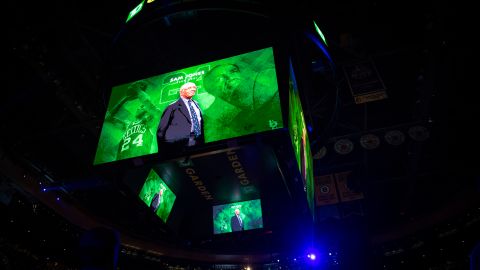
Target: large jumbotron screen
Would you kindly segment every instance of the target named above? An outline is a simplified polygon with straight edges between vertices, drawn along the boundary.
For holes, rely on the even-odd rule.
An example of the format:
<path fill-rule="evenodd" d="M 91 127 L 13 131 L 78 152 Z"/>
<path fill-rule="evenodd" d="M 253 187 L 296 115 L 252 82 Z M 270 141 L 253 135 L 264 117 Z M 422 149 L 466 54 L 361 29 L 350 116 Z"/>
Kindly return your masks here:
<path fill-rule="evenodd" d="M 183 144 L 188 147 L 192 145 L 186 136 L 193 136 L 196 140 L 196 145 L 258 133 L 283 127 L 283 123 L 273 50 L 271 47 L 166 73 L 116 86 L 112 90 L 95 157 L 94 164 L 104 163 L 168 151 L 165 145 L 175 140 L 176 145 Z M 197 89 L 192 98 L 192 107 L 184 100 L 180 99 L 180 88 L 186 83 L 194 83 Z M 196 121 L 191 113 L 192 108 L 195 112 Z M 199 124 L 194 127 L 193 121 Z M 191 135 L 183 135 L 186 131 Z"/>

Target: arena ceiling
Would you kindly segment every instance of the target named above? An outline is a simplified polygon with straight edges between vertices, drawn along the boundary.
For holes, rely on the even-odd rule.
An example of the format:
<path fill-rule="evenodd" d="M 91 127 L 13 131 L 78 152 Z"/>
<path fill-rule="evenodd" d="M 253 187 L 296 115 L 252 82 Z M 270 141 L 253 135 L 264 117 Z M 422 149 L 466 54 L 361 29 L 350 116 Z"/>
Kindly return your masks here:
<path fill-rule="evenodd" d="M 309 123 L 316 176 L 351 170 L 356 171 L 356 178 L 350 186 L 366 194 L 360 209 L 354 213 L 365 217 L 369 226 L 369 237 L 378 242 L 399 238 L 429 226 L 470 206 L 471 187 L 474 183 L 471 164 L 465 156 L 459 138 L 466 135 L 456 127 L 462 126 L 471 109 L 460 106 L 464 97 L 450 95 L 466 75 L 464 64 L 470 50 L 457 50 L 453 28 L 449 23 L 455 13 L 447 3 L 417 3 L 415 9 L 408 5 L 393 6 L 373 1 L 338 1 L 322 3 L 310 1 L 283 2 L 257 1 L 188 1 L 171 2 L 158 0 L 144 7 L 145 13 L 125 26 L 126 15 L 136 4 L 129 1 L 104 1 L 91 5 L 81 1 L 16 2 L 11 10 L 14 15 L 8 35 L 8 89 L 1 100 L 2 134 L 2 152 L 21 168 L 47 180 L 51 185 L 62 188 L 72 199 L 72 204 L 91 216 L 111 224 L 118 224 L 143 245 L 165 241 L 176 247 L 188 245 L 207 249 L 216 248 L 207 238 L 190 235 L 181 239 L 169 238 L 169 228 L 139 212 L 139 206 L 124 199 L 133 200 L 124 182 L 125 176 L 116 174 L 107 167 L 93 167 L 93 160 L 112 81 L 120 82 L 146 74 L 163 71 L 236 54 L 271 44 L 281 46 L 292 43 L 304 49 L 303 54 L 310 85 L 303 94 L 307 119 Z M 356 105 L 343 71 L 346 66 L 361 62 L 374 63 L 385 86 L 389 98 Z M 305 32 L 313 31 L 313 19 L 320 26 L 329 44 L 328 50 L 335 65 L 331 65 L 319 48 L 305 37 Z M 269 238 L 268 244 L 258 246 L 259 252 L 271 249 L 279 243 L 267 234 L 250 236 L 242 240 L 245 248 Z M 382 141 L 376 149 L 368 150 L 359 143 L 364 134 L 376 134 Z M 346 138 L 356 145 L 350 154 L 342 154 L 335 150 L 335 142 Z M 406 139 L 396 147 L 386 141 L 385 136 L 391 130 L 400 130 Z M 285 185 L 272 185 L 272 193 L 284 194 Z M 234 239 L 222 239 L 219 248 L 239 242 Z M 409 132 L 414 127 L 421 127 L 422 133 L 416 137 Z M 37 195 L 33 187 L 23 187 Z M 323 146 L 327 154 L 319 155 Z"/>

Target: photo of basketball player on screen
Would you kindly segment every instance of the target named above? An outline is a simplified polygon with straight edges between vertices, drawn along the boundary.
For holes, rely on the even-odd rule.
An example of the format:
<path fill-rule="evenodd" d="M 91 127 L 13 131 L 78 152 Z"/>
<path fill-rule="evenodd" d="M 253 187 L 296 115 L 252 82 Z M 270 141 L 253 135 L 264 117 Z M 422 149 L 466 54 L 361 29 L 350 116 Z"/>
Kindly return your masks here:
<path fill-rule="evenodd" d="M 280 101 L 278 89 L 276 73 L 272 53 L 269 49 L 256 52 L 255 58 L 251 57 L 237 57 L 234 62 L 225 62 L 212 66 L 211 70 L 206 73 L 203 78 L 203 84 L 205 91 L 214 96 L 215 100 L 209 107 L 205 113 L 209 128 L 206 130 L 208 138 L 214 138 L 219 135 L 210 133 L 212 131 L 222 127 L 222 132 L 221 136 L 230 137 L 234 137 L 279 128 L 283 126 L 280 108 Z"/>
<path fill-rule="evenodd" d="M 155 132 L 156 126 L 153 121 L 161 112 L 152 100 L 147 91 L 151 86 L 145 81 L 141 80 L 130 84 L 122 97 L 107 111 L 101 137 L 97 151 L 96 162 L 100 163 L 113 160 L 117 160 L 149 154 L 157 152 L 157 148 Z"/>

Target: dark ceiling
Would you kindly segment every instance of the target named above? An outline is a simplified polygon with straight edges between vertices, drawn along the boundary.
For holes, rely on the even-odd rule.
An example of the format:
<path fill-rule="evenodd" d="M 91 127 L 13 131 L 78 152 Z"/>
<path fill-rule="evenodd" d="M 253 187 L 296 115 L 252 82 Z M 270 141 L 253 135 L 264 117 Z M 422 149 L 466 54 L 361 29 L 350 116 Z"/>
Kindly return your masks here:
<path fill-rule="evenodd" d="M 406 236 L 464 211 L 478 202 L 472 163 L 467 157 L 469 136 L 463 125 L 475 120 L 471 107 L 461 105 L 468 98 L 454 93 L 465 91 L 468 74 L 467 63 L 472 51 L 463 43 L 452 22 L 456 12 L 448 1 L 396 5 L 371 1 L 336 1 L 325 3 L 302 1 L 281 4 L 268 1 L 229 1 L 225 3 L 210 1 L 167 2 L 158 0 L 137 20 L 131 20 L 132 26 L 125 27 L 126 14 L 136 5 L 130 1 L 101 1 L 91 5 L 83 1 L 15 2 L 10 12 L 14 15 L 9 32 L 7 77 L 9 84 L 1 100 L 2 151 L 23 169 L 51 177 L 51 184 L 62 187 L 80 207 L 90 208 L 88 200 L 118 201 L 125 208 L 130 207 L 122 200 L 129 198 L 120 181 L 106 181 L 98 175 L 120 176 L 110 173 L 106 167 L 96 168 L 92 164 L 109 94 L 109 84 L 123 82 L 139 77 L 232 55 L 261 47 L 267 44 L 281 45 L 299 37 L 296 47 L 301 48 L 308 80 L 303 95 L 314 159 L 315 176 L 353 170 L 356 176 L 350 187 L 364 193 L 365 197 L 356 209 L 349 212 L 365 218 L 370 239 L 379 243 Z M 343 71 L 346 66 L 360 62 L 374 63 L 385 86 L 388 98 L 363 104 L 355 104 Z M 313 31 L 311 20 L 316 21 L 326 36 L 334 66 L 330 65 L 322 51 L 302 35 L 307 31 Z M 378 148 L 366 151 L 359 143 L 360 136 L 368 133 L 375 134 L 382 140 Z M 340 138 L 354 141 L 354 150 L 345 156 L 335 152 L 334 145 Z M 400 146 L 389 145 L 384 138 L 387 131 L 400 130 L 406 137 Z M 319 209 L 317 223 L 341 218 L 346 211 L 331 215 Z M 416 139 L 407 132 L 414 126 L 425 127 L 428 133 L 426 138 Z M 158 221 L 148 234 L 164 239 L 166 228 Z M 112 211 L 109 222 L 123 222 L 125 227 L 146 225 L 127 224 L 128 216 L 116 221 Z M 68 188 L 79 182 L 84 184 L 82 188 Z M 323 146 L 326 151 L 324 156 L 318 155 Z"/>

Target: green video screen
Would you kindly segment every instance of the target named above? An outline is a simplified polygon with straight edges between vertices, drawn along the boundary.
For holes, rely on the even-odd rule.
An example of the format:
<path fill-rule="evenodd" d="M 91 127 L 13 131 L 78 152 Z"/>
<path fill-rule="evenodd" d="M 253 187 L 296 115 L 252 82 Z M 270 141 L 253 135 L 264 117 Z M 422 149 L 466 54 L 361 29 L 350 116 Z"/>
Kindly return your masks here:
<path fill-rule="evenodd" d="M 154 170 L 151 170 L 148 175 L 138 195 L 141 200 L 150 208 L 150 210 L 166 223 L 171 211 L 175 201 L 176 195 L 172 191 L 165 183 L 157 174 Z"/>
<path fill-rule="evenodd" d="M 303 112 L 301 101 L 298 90 L 296 79 L 293 70 L 292 63 L 290 62 L 289 93 L 289 114 L 288 125 L 293 148 L 299 170 L 301 174 L 304 186 L 306 187 L 307 197 L 308 204 L 313 216 L 314 210 L 314 187 L 313 164 L 307 128 Z"/>
<path fill-rule="evenodd" d="M 147 78 L 113 87 L 99 141 L 95 157 L 94 164 L 99 164 L 146 155 L 171 151 L 175 149 L 186 149 L 191 146 L 283 128 L 282 114 L 275 67 L 273 49 L 271 47 L 259 50 Z M 193 102 L 187 102 L 190 97 Z"/>
<path fill-rule="evenodd" d="M 213 206 L 213 233 L 218 234 L 249 230 L 263 228 L 262 210 L 260 198 L 255 200 L 245 201 Z"/>

